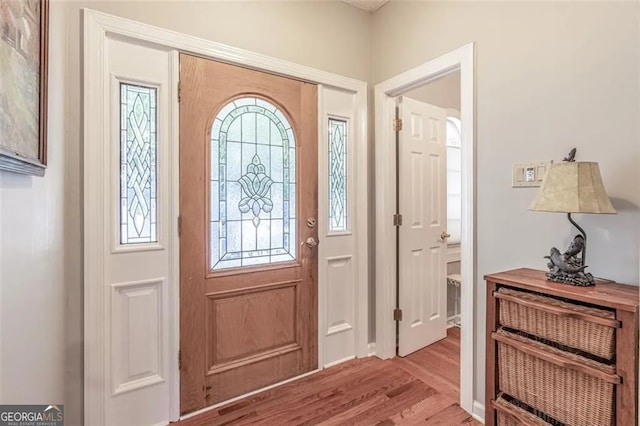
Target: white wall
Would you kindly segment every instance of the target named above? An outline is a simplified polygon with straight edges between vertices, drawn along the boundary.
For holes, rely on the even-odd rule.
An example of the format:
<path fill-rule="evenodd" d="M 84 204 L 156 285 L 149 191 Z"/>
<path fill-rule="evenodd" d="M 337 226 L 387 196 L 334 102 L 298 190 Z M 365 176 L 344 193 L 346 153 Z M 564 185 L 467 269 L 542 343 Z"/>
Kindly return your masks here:
<path fill-rule="evenodd" d="M 339 2 L 152 2 L 148 1 L 72 2 L 52 0 L 49 113 L 49 166 L 45 178 L 33 178 L 0 172 L 0 402 L 64 402 L 68 425 L 82 424 L 82 360 L 81 165 L 80 8 L 88 7 L 363 80 L 378 82 L 471 41 L 477 41 L 478 245 L 478 289 L 481 296 L 483 273 L 521 266 L 544 267 L 543 256 L 551 245 L 565 246 L 573 234 L 564 216 L 526 211 L 535 191 L 510 189 L 511 162 L 561 158 L 573 145 L 579 146 L 578 159 L 599 161 L 607 189 L 620 213 L 616 216 L 580 218 L 590 235 L 590 262 L 593 273 L 624 282 L 638 283 L 638 262 L 640 154 L 638 143 L 638 39 L 638 5 L 633 3 L 582 3 L 390 2 L 372 17 Z M 483 401 L 484 299 L 478 298 L 478 372 L 475 397 Z"/>
<path fill-rule="evenodd" d="M 456 71 L 412 90 L 402 95 L 443 108 L 460 110 L 461 92 L 460 76 L 460 71 Z"/>
<path fill-rule="evenodd" d="M 65 119 L 70 136 L 66 139 L 67 177 L 65 184 L 69 207 L 65 217 L 68 228 L 66 246 L 68 254 L 67 305 L 67 384 L 65 413 L 69 425 L 82 424 L 82 350 L 82 307 L 83 303 L 81 245 L 81 143 L 80 138 L 81 124 L 81 9 L 85 7 L 207 39 L 366 81 L 370 78 L 371 46 L 370 15 L 340 2 L 218 2 L 112 1 L 75 1 L 68 4 L 68 85 L 67 94 L 70 110 Z"/>
<path fill-rule="evenodd" d="M 66 109 L 65 94 L 66 6 L 53 3 L 51 7 L 50 42 L 49 83 L 48 106 L 49 123 L 48 130 L 48 167 L 44 178 L 34 177 L 0 171 L 0 403 L 5 404 L 52 404 L 64 402 L 65 344 L 64 312 L 65 308 L 65 260 L 64 217 L 67 212 L 65 193 L 65 127 L 63 123 Z"/>
<path fill-rule="evenodd" d="M 475 398 L 484 403 L 484 344 L 485 310 L 483 274 L 524 266 L 545 269 L 544 257 L 552 245 L 565 249 L 575 232 L 562 214 L 531 212 L 527 211 L 536 189 L 511 189 L 511 164 L 522 161 L 559 160 L 574 146 L 578 147 L 578 160 L 599 161 L 606 189 L 619 212 L 616 216 L 575 216 L 586 228 L 589 238 L 588 263 L 593 274 L 637 285 L 639 277 L 640 190 L 639 102 L 639 80 L 640 32 L 638 24 L 639 3 L 621 2 L 389 2 L 373 16 L 373 62 L 374 84 L 470 42 L 476 42 L 477 238 L 476 328 L 477 374 Z"/>

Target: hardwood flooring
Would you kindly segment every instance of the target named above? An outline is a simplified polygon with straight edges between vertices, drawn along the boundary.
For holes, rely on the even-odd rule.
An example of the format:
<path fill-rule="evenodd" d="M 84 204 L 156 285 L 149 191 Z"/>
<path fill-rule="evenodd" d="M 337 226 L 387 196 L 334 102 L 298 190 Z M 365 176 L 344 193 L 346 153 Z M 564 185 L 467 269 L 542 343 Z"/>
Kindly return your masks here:
<path fill-rule="evenodd" d="M 395 363 L 439 392 L 455 401 L 459 401 L 460 397 L 460 329 L 456 327 L 448 328 L 447 337 L 442 340 L 409 355 L 403 358 L 397 357 L 390 361 Z"/>
<path fill-rule="evenodd" d="M 383 360 L 373 357 L 350 361 L 284 385 L 218 408 L 176 423 L 177 426 L 234 425 L 257 424 L 278 426 L 283 425 L 412 425 L 416 424 L 448 426 L 480 424 L 458 406 L 459 394 L 459 334 L 453 328 L 446 339 L 403 358 Z"/>

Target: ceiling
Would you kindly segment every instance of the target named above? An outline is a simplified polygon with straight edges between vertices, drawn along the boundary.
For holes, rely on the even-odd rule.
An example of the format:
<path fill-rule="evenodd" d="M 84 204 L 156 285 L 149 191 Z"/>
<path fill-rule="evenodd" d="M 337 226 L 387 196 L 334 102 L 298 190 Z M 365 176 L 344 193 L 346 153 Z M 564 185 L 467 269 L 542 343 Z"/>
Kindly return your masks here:
<path fill-rule="evenodd" d="M 352 6 L 366 11 L 369 13 L 373 13 L 389 1 L 390 0 L 342 0 L 346 3 Z"/>

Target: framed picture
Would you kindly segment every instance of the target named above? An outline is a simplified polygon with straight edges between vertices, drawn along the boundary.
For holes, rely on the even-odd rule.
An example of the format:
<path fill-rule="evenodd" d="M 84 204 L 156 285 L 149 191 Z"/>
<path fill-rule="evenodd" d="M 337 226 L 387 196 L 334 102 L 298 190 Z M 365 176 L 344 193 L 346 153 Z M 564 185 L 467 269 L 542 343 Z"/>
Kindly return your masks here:
<path fill-rule="evenodd" d="M 48 0 L 0 0 L 0 169 L 40 176 L 44 175 L 46 164 L 47 100 L 48 18 Z"/>

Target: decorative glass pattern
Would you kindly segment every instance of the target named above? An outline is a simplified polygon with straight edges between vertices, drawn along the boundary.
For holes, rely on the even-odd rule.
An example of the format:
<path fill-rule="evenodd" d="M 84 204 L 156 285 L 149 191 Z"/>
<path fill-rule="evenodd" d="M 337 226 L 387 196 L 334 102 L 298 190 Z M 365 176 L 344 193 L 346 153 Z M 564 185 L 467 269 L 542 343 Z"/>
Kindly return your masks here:
<path fill-rule="evenodd" d="M 347 231 L 347 122 L 343 120 L 339 120 L 331 118 L 329 120 L 329 222 L 329 231 Z"/>
<path fill-rule="evenodd" d="M 210 232 L 210 269 L 217 270 L 228 268 L 291 261 L 296 259 L 296 161 L 295 138 L 291 124 L 279 108 L 266 100 L 254 97 L 243 97 L 230 102 L 222 108 L 214 120 L 211 133 Z"/>
<path fill-rule="evenodd" d="M 157 241 L 156 182 L 156 155 L 157 135 L 156 130 L 157 88 L 121 83 L 120 88 L 120 205 L 120 244 L 150 243 Z"/>

